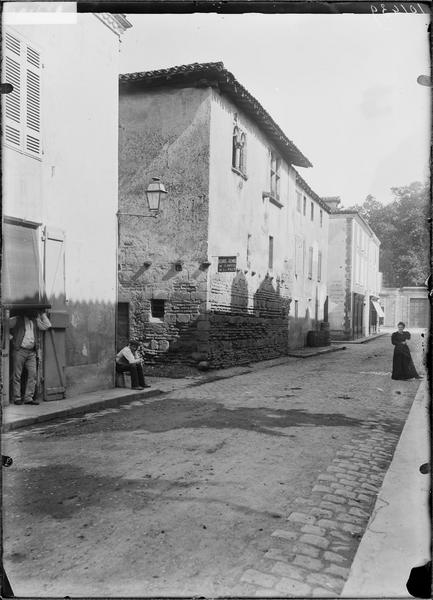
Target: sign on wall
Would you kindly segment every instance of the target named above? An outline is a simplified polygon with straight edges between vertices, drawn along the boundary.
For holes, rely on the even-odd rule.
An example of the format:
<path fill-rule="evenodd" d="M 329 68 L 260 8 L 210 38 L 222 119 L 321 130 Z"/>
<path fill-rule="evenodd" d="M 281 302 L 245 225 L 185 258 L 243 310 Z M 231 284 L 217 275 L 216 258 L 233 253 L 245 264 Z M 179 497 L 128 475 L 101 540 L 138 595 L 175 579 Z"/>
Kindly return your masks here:
<path fill-rule="evenodd" d="M 222 257 L 218 257 L 218 272 L 235 272 L 236 270 L 237 257 L 235 256 L 220 256 Z"/>

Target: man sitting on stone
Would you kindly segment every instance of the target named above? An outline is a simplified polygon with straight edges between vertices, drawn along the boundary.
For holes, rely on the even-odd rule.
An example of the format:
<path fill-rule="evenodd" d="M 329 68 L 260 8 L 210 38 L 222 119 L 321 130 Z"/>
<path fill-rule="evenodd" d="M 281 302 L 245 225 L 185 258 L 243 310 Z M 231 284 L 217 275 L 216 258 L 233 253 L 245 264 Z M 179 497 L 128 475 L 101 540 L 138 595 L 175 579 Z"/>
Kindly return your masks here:
<path fill-rule="evenodd" d="M 137 341 L 131 340 L 128 345 L 121 349 L 116 356 L 116 371 L 119 373 L 129 372 L 131 376 L 131 388 L 140 390 L 151 387 L 145 383 L 142 361 L 142 359 L 137 356 L 137 350 L 139 345 Z"/>
<path fill-rule="evenodd" d="M 50 328 L 51 324 L 46 313 L 28 310 L 9 319 L 9 327 L 12 332 L 13 368 L 13 400 L 16 405 L 25 404 L 36 405 L 40 403 L 34 397 L 37 378 L 37 355 L 39 343 L 38 334 L 38 330 L 44 331 Z M 24 368 L 27 372 L 27 380 L 23 400 L 21 396 L 21 379 Z"/>

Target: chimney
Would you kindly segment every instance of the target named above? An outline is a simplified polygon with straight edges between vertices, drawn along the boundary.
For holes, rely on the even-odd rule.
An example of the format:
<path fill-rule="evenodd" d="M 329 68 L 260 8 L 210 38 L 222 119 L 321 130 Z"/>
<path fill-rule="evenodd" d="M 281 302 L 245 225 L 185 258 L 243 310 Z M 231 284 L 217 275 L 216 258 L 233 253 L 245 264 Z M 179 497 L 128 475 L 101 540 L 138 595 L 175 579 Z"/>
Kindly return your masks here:
<path fill-rule="evenodd" d="M 325 202 L 330 209 L 332 214 L 333 213 L 340 211 L 339 210 L 338 206 L 340 205 L 341 201 L 340 197 L 336 196 L 331 196 L 333 197 L 322 197 L 322 201 Z"/>

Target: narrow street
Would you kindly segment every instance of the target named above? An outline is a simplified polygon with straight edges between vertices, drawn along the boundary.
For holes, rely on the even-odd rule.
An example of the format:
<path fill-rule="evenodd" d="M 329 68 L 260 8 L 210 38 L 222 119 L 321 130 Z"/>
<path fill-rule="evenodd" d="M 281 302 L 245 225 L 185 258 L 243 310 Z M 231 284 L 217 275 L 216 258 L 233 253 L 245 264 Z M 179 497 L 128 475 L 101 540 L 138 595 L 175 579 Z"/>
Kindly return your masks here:
<path fill-rule="evenodd" d="M 283 365 L 258 369 L 251 373 L 199 385 L 79 417 L 47 423 L 3 435 L 3 452 L 15 458 L 13 466 L 3 472 L 4 564 L 16 596 L 191 596 L 338 595 L 341 591 L 420 382 L 391 380 L 392 349 L 389 334 L 365 344 L 351 344 L 344 350 L 307 359 L 291 358 Z M 416 333 L 410 343 L 415 364 L 422 374 L 422 346 L 425 338 Z"/>

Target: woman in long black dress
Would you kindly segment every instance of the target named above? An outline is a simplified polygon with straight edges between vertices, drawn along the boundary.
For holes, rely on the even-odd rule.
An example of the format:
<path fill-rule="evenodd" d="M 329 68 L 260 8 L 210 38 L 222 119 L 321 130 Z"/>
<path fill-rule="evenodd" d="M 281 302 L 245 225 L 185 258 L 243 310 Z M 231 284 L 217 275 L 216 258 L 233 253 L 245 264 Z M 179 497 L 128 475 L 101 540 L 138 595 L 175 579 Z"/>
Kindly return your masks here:
<path fill-rule="evenodd" d="M 393 362 L 392 379 L 399 380 L 406 380 L 414 378 L 421 379 L 415 368 L 407 342 L 412 337 L 408 331 L 404 331 L 405 327 L 405 323 L 401 322 L 398 325 L 398 331 L 392 334 L 391 341 L 394 346 Z"/>

